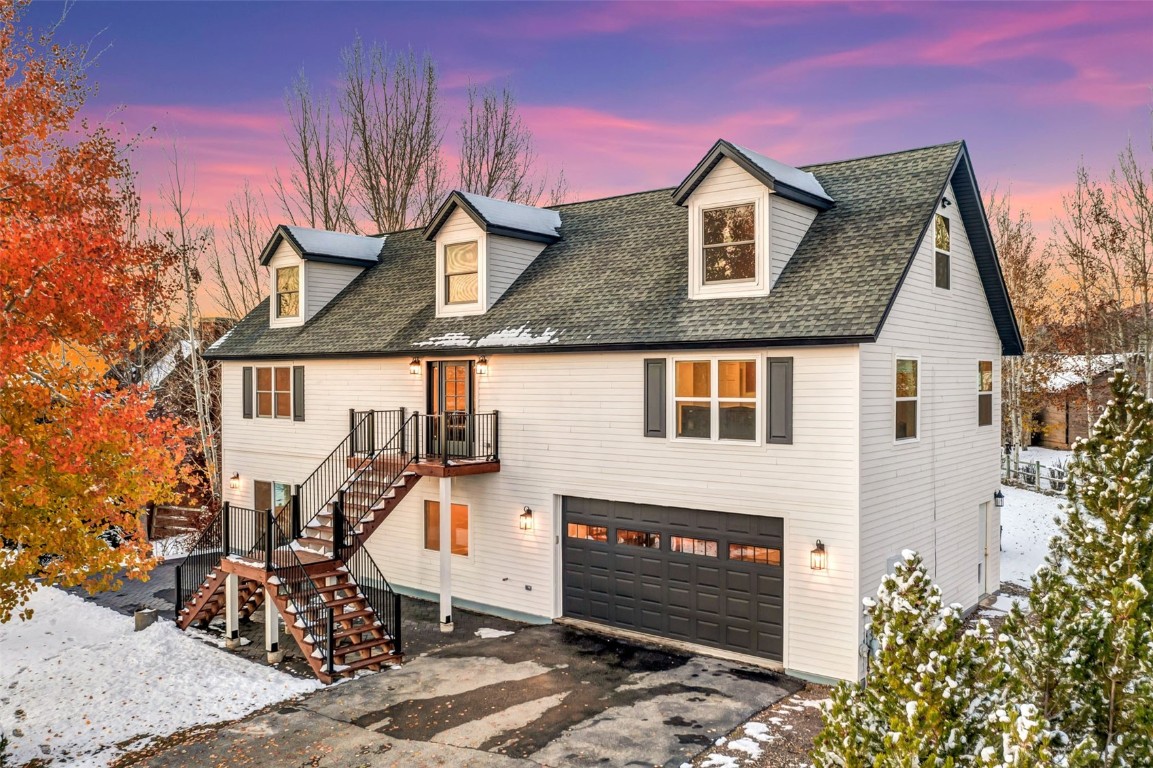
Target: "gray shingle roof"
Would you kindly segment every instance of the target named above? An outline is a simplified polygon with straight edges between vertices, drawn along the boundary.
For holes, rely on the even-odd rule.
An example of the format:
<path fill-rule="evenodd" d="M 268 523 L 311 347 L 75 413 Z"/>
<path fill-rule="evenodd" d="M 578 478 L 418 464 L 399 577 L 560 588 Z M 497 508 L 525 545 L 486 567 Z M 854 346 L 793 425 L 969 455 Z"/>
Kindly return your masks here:
<path fill-rule="evenodd" d="M 366 270 L 304 327 L 269 329 L 267 299 L 208 353 L 213 357 L 239 359 L 350 355 L 418 355 L 455 350 L 617 348 L 816 344 L 874 340 L 948 181 L 961 160 L 968 161 L 962 142 L 803 168 L 814 174 L 836 205 L 820 213 L 767 297 L 689 300 L 687 296 L 687 211 L 673 202 L 669 188 L 557 207 L 563 218 L 563 239 L 547 247 L 484 316 L 435 318 L 435 246 L 416 229 L 392 234 L 385 240 L 379 264 Z M 1010 310 L 1001 333 L 1008 354 L 1018 338 Z M 995 259 L 981 266 L 987 284 L 1002 284 Z"/>

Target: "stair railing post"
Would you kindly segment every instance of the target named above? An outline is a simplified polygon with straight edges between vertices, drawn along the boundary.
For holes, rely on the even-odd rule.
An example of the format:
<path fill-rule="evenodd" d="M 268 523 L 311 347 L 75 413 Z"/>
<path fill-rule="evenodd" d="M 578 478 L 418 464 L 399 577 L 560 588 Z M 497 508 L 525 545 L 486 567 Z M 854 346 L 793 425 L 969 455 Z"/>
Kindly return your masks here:
<path fill-rule="evenodd" d="M 350 448 L 353 455 L 358 454 L 357 439 L 357 425 L 355 409 L 349 408 L 349 430 L 351 443 Z"/>
<path fill-rule="evenodd" d="M 492 413 L 492 460 L 494 461 L 499 460 L 499 410 L 494 410 Z"/>
<path fill-rule="evenodd" d="M 401 614 L 401 597 L 399 593 L 392 592 L 393 601 L 392 610 L 392 633 L 394 650 L 397 655 L 402 654 L 402 637 Z"/>
<path fill-rule="evenodd" d="M 335 643 L 334 612 L 331 607 L 326 609 L 327 661 L 327 675 L 332 676 L 335 672 Z"/>
<path fill-rule="evenodd" d="M 272 571 L 274 543 L 274 533 L 276 530 L 276 520 L 272 509 L 268 509 L 265 515 L 266 530 L 265 561 L 265 571 Z"/>
<path fill-rule="evenodd" d="M 294 485 L 290 501 L 290 528 L 291 538 L 294 539 L 300 537 L 302 524 L 301 518 L 300 485 Z"/>
<path fill-rule="evenodd" d="M 333 554 L 334 558 L 340 558 L 340 551 L 343 546 L 345 535 L 345 494 L 344 490 L 339 490 L 333 508 L 332 522 L 333 532 Z"/>
<path fill-rule="evenodd" d="M 442 463 L 448 464 L 446 452 L 447 446 L 447 414 L 443 412 L 437 416 L 439 421 L 438 428 L 438 451 Z"/>
<path fill-rule="evenodd" d="M 179 620 L 182 607 L 184 602 L 182 592 L 182 566 L 178 565 L 175 569 L 175 585 L 176 589 L 175 594 L 174 619 Z"/>
<path fill-rule="evenodd" d="M 399 410 L 399 415 L 400 423 L 397 431 L 399 432 L 400 438 L 399 446 L 397 452 L 399 458 L 403 456 L 406 452 L 408 447 L 407 442 L 408 425 L 406 419 L 406 409 L 402 406 Z"/>
<path fill-rule="evenodd" d="M 369 447 L 367 453 L 370 455 L 374 454 L 376 450 L 375 437 L 375 410 L 369 409 L 367 418 L 369 438 L 368 436 Z"/>
<path fill-rule="evenodd" d="M 422 421 L 419 411 L 415 411 L 413 415 L 414 425 L 413 433 L 414 445 L 413 459 L 418 462 L 421 457 L 421 447 Z"/>
<path fill-rule="evenodd" d="M 222 542 L 223 556 L 226 557 L 231 553 L 231 547 L 230 502 L 224 501 L 222 507 L 221 515 L 222 523 Z"/>

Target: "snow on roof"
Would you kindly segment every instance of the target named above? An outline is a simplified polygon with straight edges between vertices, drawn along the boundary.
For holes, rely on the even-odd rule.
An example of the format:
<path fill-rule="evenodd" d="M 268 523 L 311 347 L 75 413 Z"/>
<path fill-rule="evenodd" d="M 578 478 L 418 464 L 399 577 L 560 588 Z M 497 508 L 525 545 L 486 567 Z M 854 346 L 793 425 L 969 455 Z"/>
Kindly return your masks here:
<path fill-rule="evenodd" d="M 782 183 L 825 200 L 832 202 L 832 198 L 827 194 L 820 183 L 812 173 L 803 171 L 741 146 L 733 144 L 732 146 L 739 151 L 751 162 L 758 166 L 774 179 Z"/>
<path fill-rule="evenodd" d="M 1066 355 L 1061 357 L 1057 367 L 1046 383 L 1046 389 L 1052 392 L 1060 392 L 1072 386 L 1085 384 L 1087 379 L 1123 366 L 1132 353 L 1111 353 L 1088 357 L 1081 355 Z"/>
<path fill-rule="evenodd" d="M 376 262 L 383 247 L 384 237 L 373 237 L 293 226 L 285 226 L 294 240 L 309 254 Z"/>
<path fill-rule="evenodd" d="M 467 192 L 458 192 L 489 224 L 558 238 L 561 225 L 561 218 L 559 212 L 487 197 Z"/>

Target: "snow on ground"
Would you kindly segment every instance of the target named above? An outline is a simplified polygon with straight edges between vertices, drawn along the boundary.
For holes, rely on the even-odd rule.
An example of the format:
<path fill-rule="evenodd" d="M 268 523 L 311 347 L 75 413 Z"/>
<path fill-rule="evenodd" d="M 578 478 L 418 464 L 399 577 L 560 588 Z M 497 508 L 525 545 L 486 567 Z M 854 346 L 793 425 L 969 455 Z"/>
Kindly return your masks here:
<path fill-rule="evenodd" d="M 105 766 L 129 748 L 139 748 L 154 738 L 193 726 L 235 719 L 252 711 L 318 689 L 320 682 L 299 679 L 226 653 L 222 653 L 179 631 L 171 622 L 161 621 L 141 632 L 133 632 L 134 620 L 59 590 L 50 588 L 36 591 L 30 604 L 36 613 L 30 622 L 15 620 L 0 627 L 0 731 L 8 735 L 13 760 L 18 766 L 39 757 L 56 765 Z"/>
<path fill-rule="evenodd" d="M 152 540 L 153 556 L 164 560 L 171 559 L 179 559 L 187 556 L 196 539 L 196 534 L 182 534 L 166 538 Z"/>
<path fill-rule="evenodd" d="M 1056 466 L 1058 464 L 1067 464 L 1072 456 L 1072 452 L 1067 450 L 1061 450 L 1045 448 L 1037 446 L 1033 446 L 1020 450 L 1020 460 L 1023 462 L 1039 462 L 1046 467 Z"/>
<path fill-rule="evenodd" d="M 489 628 L 480 628 L 475 633 L 476 636 L 487 639 L 498 638 L 514 634 L 514 631 L 500 630 Z"/>
<path fill-rule="evenodd" d="M 1057 531 L 1056 519 L 1063 498 L 1007 486 L 1002 488 L 1005 498 L 1004 506 L 1001 510 L 1002 542 L 1001 563 L 1001 581 L 1028 587 L 1033 573 L 1044 562 L 1050 540 Z"/>

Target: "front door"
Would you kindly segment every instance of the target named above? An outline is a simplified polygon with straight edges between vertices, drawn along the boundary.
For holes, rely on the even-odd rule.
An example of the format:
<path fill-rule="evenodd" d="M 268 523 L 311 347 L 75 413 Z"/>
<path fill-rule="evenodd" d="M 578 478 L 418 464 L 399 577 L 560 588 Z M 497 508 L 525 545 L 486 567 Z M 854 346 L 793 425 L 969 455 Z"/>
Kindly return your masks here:
<path fill-rule="evenodd" d="M 445 458 L 466 458 L 472 456 L 472 434 L 471 415 L 473 411 L 472 361 L 437 361 L 430 363 L 428 410 L 433 415 L 443 415 L 443 419 L 432 419 L 428 445 L 430 454 L 439 456 L 443 452 Z M 442 441 L 441 428 L 444 432 Z"/>
<path fill-rule="evenodd" d="M 988 583 L 989 550 L 988 545 L 988 530 L 989 502 L 984 502 L 979 505 L 978 516 L 978 551 L 979 555 L 978 572 L 979 591 L 981 596 L 989 594 Z"/>

